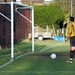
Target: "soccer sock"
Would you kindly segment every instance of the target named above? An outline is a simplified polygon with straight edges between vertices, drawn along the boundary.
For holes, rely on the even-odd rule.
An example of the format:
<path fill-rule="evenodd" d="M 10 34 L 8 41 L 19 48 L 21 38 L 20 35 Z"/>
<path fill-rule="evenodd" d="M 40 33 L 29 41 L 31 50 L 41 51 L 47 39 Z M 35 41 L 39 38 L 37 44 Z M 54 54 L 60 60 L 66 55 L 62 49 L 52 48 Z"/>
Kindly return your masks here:
<path fill-rule="evenodd" d="M 73 52 L 73 58 L 75 55 L 75 49 Z"/>
<path fill-rule="evenodd" d="M 74 55 L 74 51 L 70 51 L 70 58 L 71 62 Z"/>
<path fill-rule="evenodd" d="M 74 53 L 75 55 L 75 51 L 74 49 Z"/>

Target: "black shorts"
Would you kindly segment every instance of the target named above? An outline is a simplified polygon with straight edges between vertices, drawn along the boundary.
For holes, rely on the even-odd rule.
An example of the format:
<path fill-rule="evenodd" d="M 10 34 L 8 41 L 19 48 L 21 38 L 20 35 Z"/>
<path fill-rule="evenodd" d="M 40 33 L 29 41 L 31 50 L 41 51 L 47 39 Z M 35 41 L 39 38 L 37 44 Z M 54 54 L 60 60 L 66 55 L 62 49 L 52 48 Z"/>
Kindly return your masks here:
<path fill-rule="evenodd" d="M 70 44 L 71 48 L 73 46 L 75 46 L 75 35 L 74 37 L 70 37 Z"/>

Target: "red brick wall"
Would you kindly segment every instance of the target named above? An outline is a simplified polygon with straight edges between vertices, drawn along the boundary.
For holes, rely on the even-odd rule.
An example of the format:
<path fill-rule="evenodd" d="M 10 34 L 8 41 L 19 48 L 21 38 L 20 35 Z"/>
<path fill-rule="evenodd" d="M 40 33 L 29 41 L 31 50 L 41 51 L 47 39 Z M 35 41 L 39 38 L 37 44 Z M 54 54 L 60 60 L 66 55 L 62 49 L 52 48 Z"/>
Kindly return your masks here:
<path fill-rule="evenodd" d="M 2 35 L 3 31 L 2 33 L 3 27 L 3 18 L 0 14 L 0 45 L 2 41 Z M 2 7 L 4 6 L 0 5 L 0 12 L 4 11 L 2 9 Z"/>
<path fill-rule="evenodd" d="M 11 22 L 10 21 L 6 19 L 6 44 L 8 44 L 12 41 L 10 41 L 11 37 L 10 38 L 11 34 Z M 10 5 L 5 5 L 6 7 L 5 11 L 5 15 L 10 19 L 11 19 L 11 12 L 10 14 L 11 10 L 10 12 L 11 8 L 10 10 Z"/>
<path fill-rule="evenodd" d="M 2 45 L 5 44 L 3 45 L 8 44 L 10 43 L 10 21 L 7 20 L 7 19 L 0 15 L 1 19 L 0 17 L 0 37 L 1 41 L 0 39 Z M 0 5 L 0 12 L 6 16 L 6 17 L 10 18 L 10 6 L 8 5 Z"/>
<path fill-rule="evenodd" d="M 15 42 L 19 41 L 20 40 L 28 37 L 29 31 L 28 29 L 30 29 L 30 22 L 25 19 L 17 13 L 15 12 L 14 11 L 15 16 L 14 21 L 15 19 L 14 28 L 14 34 Z M 11 22 L 6 19 L 0 15 L 0 41 L 1 43 L 3 39 L 5 41 L 3 42 L 5 45 L 10 44 L 11 40 L 10 41 L 11 37 Z M 11 18 L 11 14 L 10 5 L 5 5 L 5 8 L 4 5 L 0 5 L 0 12 L 1 12 L 9 18 Z M 20 12 L 25 16 L 30 19 L 30 10 L 29 9 L 27 10 L 19 10 L 19 12 Z"/>
<path fill-rule="evenodd" d="M 15 24 L 16 22 L 15 26 L 16 30 L 15 31 L 15 38 L 16 40 L 21 39 L 29 37 L 28 36 L 29 31 L 28 28 L 30 29 L 30 22 L 28 21 L 20 15 L 18 14 L 17 13 L 15 20 L 16 18 Z M 28 9 L 29 10 L 25 10 L 19 9 L 18 11 L 23 14 L 23 15 L 29 19 L 30 19 L 30 10 Z"/>

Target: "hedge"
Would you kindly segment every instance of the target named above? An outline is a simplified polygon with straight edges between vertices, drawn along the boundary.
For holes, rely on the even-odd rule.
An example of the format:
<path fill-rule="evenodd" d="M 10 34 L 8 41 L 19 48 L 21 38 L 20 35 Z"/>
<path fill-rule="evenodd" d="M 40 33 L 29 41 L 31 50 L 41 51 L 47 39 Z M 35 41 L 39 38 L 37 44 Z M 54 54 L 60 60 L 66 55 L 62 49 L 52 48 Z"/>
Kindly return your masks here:
<path fill-rule="evenodd" d="M 58 24 L 59 26 L 60 22 L 63 22 L 64 18 L 64 14 L 61 8 L 56 4 L 52 4 L 48 5 L 36 6 L 34 6 L 34 11 L 35 9 L 34 14 L 34 19 L 35 25 L 38 25 L 44 28 L 44 26 L 45 28 L 47 24 L 50 28 L 52 26 L 50 25 L 55 25 L 55 27 L 59 27 Z"/>

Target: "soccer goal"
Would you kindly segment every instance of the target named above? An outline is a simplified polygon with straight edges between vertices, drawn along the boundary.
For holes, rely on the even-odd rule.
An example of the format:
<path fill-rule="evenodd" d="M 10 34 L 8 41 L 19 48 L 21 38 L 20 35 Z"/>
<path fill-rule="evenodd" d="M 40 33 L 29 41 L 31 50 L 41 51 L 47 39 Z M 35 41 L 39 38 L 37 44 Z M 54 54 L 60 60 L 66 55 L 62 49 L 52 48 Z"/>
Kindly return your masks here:
<path fill-rule="evenodd" d="M 6 40 L 5 44 L 6 44 L 10 43 L 11 45 L 10 44 L 11 50 L 11 59 L 15 58 L 14 57 L 14 45 L 16 42 L 25 38 L 25 39 L 28 38 L 29 33 L 31 33 L 31 49 L 33 53 L 34 51 L 34 7 L 32 6 L 26 5 L 21 3 L 10 1 L 12 2 L 7 3 L 9 2 L 0 2 L 0 10 L 1 8 L 0 13 L 1 21 L 3 18 L 5 23 L 4 24 L 8 25 L 7 24 L 9 25 L 7 27 L 6 25 L 5 32 L 6 35 L 5 36 L 5 42 Z M 7 6 L 8 9 L 4 8 Z M 1 38 L 1 34 L 0 32 L 0 36 Z M 3 25 L 3 21 L 2 23 Z M 27 43 L 26 45 L 28 45 Z M 1 9 L 2 8 L 4 9 Z M 8 11 L 5 11 L 6 10 Z M 8 12 L 10 13 L 7 13 Z M 0 25 L 1 27 L 1 24 Z"/>

